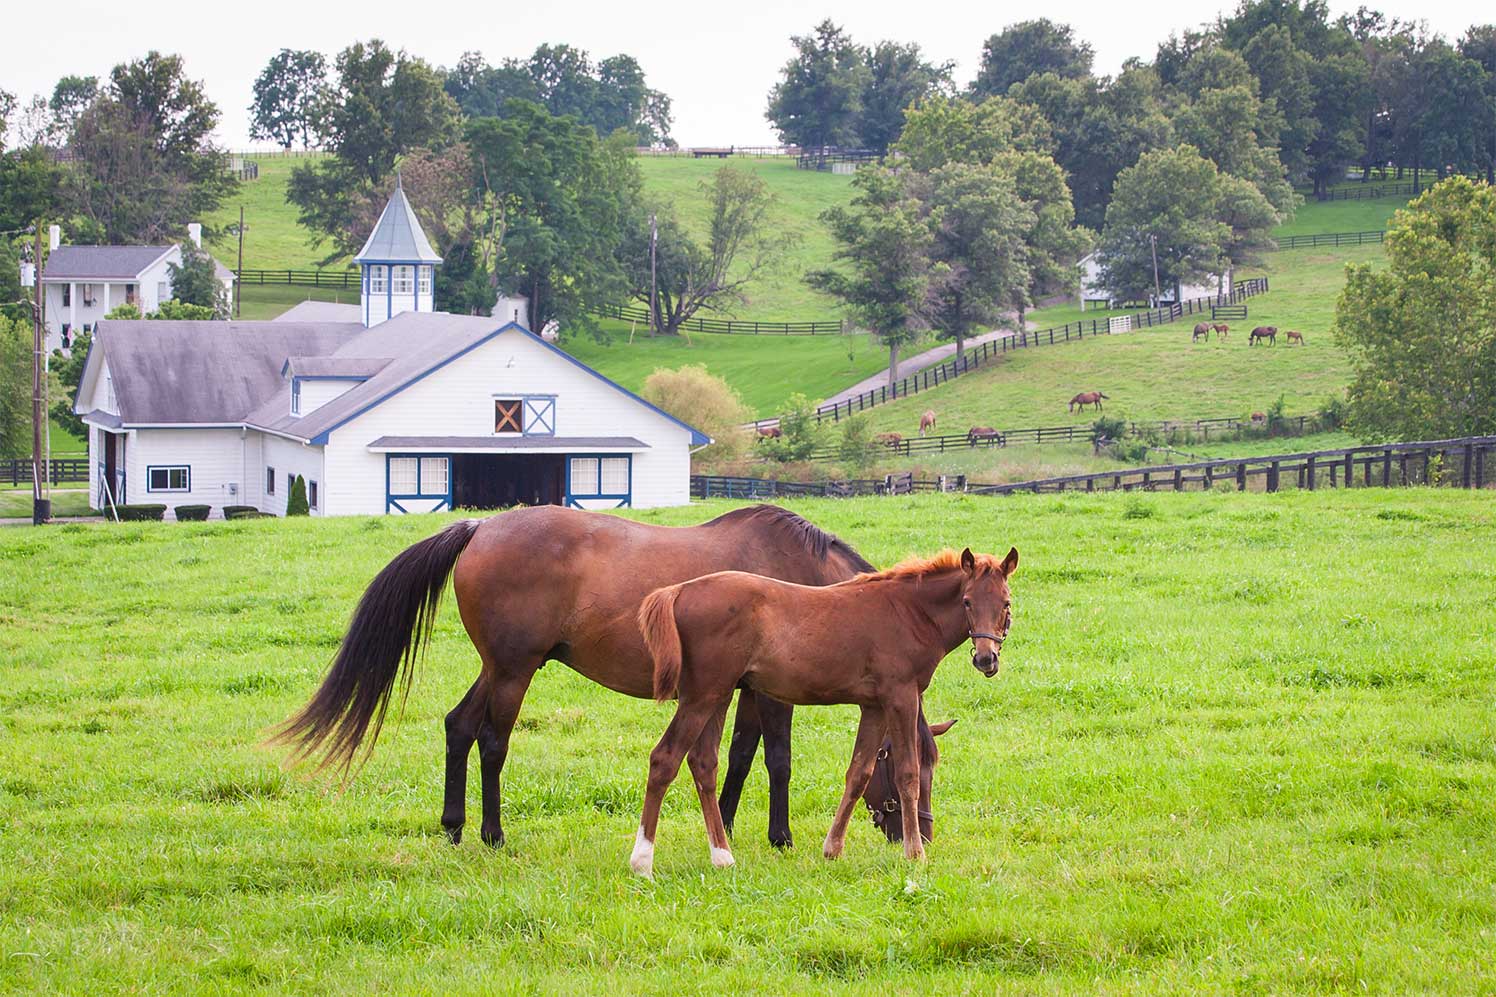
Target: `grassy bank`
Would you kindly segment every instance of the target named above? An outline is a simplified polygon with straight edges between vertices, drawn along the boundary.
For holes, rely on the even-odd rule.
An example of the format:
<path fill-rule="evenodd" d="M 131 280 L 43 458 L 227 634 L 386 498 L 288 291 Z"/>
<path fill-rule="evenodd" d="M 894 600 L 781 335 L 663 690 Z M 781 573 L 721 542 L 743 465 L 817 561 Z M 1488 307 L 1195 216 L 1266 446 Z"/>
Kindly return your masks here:
<path fill-rule="evenodd" d="M 755 773 L 740 814 L 735 870 L 709 867 L 694 795 L 678 784 L 665 803 L 654 885 L 626 872 L 650 750 L 671 707 L 622 698 L 552 664 L 537 676 L 512 744 L 504 785 L 508 847 L 447 846 L 438 830 L 443 715 L 476 674 L 476 657 L 449 604 L 401 722 L 388 727 L 370 764 L 343 794 L 283 773 L 259 737 L 311 694 L 363 586 L 400 549 L 438 528 L 441 518 L 87 526 L 1 532 L 0 641 L 0 988 L 13 992 L 223 991 L 244 992 L 1013 992 L 1485 992 L 1496 982 L 1496 729 L 1487 627 L 1496 575 L 1485 552 L 1494 521 L 1488 496 L 1416 490 L 1326 494 L 874 499 L 797 505 L 880 564 L 952 543 L 1023 552 L 1014 592 L 1019 611 L 1001 677 L 985 681 L 955 652 L 926 696 L 930 718 L 961 720 L 944 739 L 934 798 L 937 834 L 927 866 L 909 867 L 859 813 L 843 860 L 825 863 L 817 846 L 835 803 L 855 721 L 846 708 L 801 709 L 796 718 L 792 810 L 799 847 L 780 856 L 764 843 L 764 779 Z M 634 514 L 657 522 L 700 522 L 725 505 Z"/>

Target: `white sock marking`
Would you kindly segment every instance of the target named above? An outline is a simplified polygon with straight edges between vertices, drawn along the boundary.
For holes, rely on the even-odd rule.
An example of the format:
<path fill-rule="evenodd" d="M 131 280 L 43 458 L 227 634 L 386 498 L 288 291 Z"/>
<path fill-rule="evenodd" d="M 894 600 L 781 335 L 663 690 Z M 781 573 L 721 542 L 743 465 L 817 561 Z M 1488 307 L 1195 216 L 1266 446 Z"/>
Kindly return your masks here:
<path fill-rule="evenodd" d="M 648 879 L 653 879 L 652 871 L 654 848 L 653 842 L 647 839 L 642 824 L 638 829 L 632 854 L 630 860 L 631 869 L 637 874 Z"/>
<path fill-rule="evenodd" d="M 724 848 L 710 847 L 711 863 L 718 868 L 726 868 L 734 866 L 735 862 L 730 850 Z"/>

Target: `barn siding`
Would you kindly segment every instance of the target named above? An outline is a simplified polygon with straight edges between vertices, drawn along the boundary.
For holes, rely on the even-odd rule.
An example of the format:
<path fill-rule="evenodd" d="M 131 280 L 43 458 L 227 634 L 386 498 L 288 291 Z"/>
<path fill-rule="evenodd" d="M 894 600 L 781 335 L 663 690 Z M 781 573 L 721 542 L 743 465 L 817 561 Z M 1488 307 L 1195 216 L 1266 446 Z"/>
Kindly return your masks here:
<path fill-rule="evenodd" d="M 167 519 L 174 518 L 173 506 L 190 504 L 207 504 L 213 507 L 215 517 L 221 516 L 223 505 L 246 504 L 241 497 L 243 468 L 241 431 L 237 429 L 141 429 L 131 431 L 126 446 L 127 497 L 131 504 L 159 503 L 168 506 Z M 185 465 L 191 467 L 190 492 L 148 492 L 147 467 L 172 466 Z M 239 491 L 231 491 L 231 486 L 240 486 Z"/>
<path fill-rule="evenodd" d="M 312 511 L 314 515 L 325 515 L 328 489 L 324 470 L 323 447 L 307 445 L 263 433 L 262 438 L 262 457 L 259 468 L 258 485 L 261 490 L 259 507 L 264 511 L 280 516 L 285 514 L 290 490 L 288 475 L 301 475 L 309 482 L 316 480 L 319 484 L 319 508 Z M 276 474 L 275 495 L 263 494 L 267 467 L 273 467 Z"/>

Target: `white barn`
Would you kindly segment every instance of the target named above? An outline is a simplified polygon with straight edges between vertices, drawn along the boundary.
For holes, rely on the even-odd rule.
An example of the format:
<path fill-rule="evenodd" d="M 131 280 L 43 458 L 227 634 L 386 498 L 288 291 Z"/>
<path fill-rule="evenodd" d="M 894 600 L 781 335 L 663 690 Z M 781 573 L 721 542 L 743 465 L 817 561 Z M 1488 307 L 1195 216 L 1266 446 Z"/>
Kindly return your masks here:
<path fill-rule="evenodd" d="M 169 266 L 182 264 L 182 251 L 179 245 L 136 246 L 60 245 L 60 226 L 53 225 L 49 235 L 50 249 L 42 275 L 47 349 L 65 348 L 79 332 L 90 331 L 113 307 L 127 302 L 135 305 L 146 315 L 173 298 Z M 215 271 L 227 294 L 232 295 L 235 275 L 215 259 Z M 189 225 L 189 237 L 201 248 L 201 225 Z"/>
<path fill-rule="evenodd" d="M 253 322 L 104 321 L 98 325 L 74 407 L 90 428 L 90 492 L 97 506 L 132 503 L 240 505 L 284 515 L 293 478 L 304 477 L 313 515 L 410 513 L 462 507 L 491 508 L 516 504 L 562 504 L 580 508 L 653 507 L 688 503 L 690 452 L 710 439 L 513 322 L 430 311 L 418 267 L 437 265 L 409 251 L 396 235 L 364 258 L 362 313 L 370 322 L 325 320 Z M 379 282 L 369 269 L 411 266 L 408 307 L 396 303 L 389 270 Z M 406 227 L 408 207 L 398 189 L 396 219 Z"/>
<path fill-rule="evenodd" d="M 1088 307 L 1111 308 L 1122 304 L 1116 295 L 1107 287 L 1101 277 L 1101 271 L 1096 252 L 1091 252 L 1077 261 L 1081 271 L 1078 298 L 1082 311 Z M 1199 283 L 1185 284 L 1179 288 L 1176 297 L 1176 288 L 1172 285 L 1161 288 L 1161 296 L 1155 307 L 1173 302 L 1215 296 L 1219 293 L 1229 295 L 1233 286 L 1229 272 L 1222 281 L 1217 275 L 1208 275 Z"/>

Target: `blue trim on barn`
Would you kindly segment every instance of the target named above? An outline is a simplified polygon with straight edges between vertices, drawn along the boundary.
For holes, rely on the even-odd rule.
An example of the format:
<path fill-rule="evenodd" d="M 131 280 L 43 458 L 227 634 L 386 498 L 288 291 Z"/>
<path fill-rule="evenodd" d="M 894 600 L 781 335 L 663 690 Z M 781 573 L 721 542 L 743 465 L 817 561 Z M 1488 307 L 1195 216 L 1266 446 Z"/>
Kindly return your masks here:
<path fill-rule="evenodd" d="M 565 457 L 565 491 L 564 504 L 571 508 L 583 509 L 581 501 L 616 500 L 617 504 L 612 508 L 624 508 L 631 507 L 632 499 L 632 454 L 602 453 L 567 453 Z M 602 493 L 577 495 L 573 493 L 571 473 L 573 459 L 598 459 L 598 489 L 602 488 L 601 463 L 602 459 L 625 459 L 627 463 L 628 484 L 625 493 Z"/>
<path fill-rule="evenodd" d="M 556 395 L 527 394 L 522 397 L 522 410 L 523 436 L 556 436 Z M 532 428 L 538 425 L 542 428 Z"/>
<path fill-rule="evenodd" d="M 631 399 L 689 432 L 692 445 L 705 445 L 711 442 L 711 438 L 632 392 L 515 322 L 509 322 L 402 383 L 373 398 L 356 410 L 307 441 L 315 446 L 329 443 L 330 434 L 400 392 L 509 330 L 515 330 Z"/>
<path fill-rule="evenodd" d="M 425 452 L 421 453 L 387 453 L 385 462 L 386 492 L 386 515 L 393 510 L 403 513 L 409 512 L 400 502 L 417 500 L 426 501 L 437 499 L 443 500 L 439 504 L 426 511 L 435 512 L 449 510 L 454 507 L 453 488 L 454 484 L 452 455 L 447 453 Z M 392 459 L 416 459 L 416 493 L 393 493 L 391 487 L 391 463 Z M 421 477 L 423 459 L 439 458 L 446 461 L 447 469 L 446 473 L 447 485 L 445 492 L 426 493 L 422 486 Z"/>

